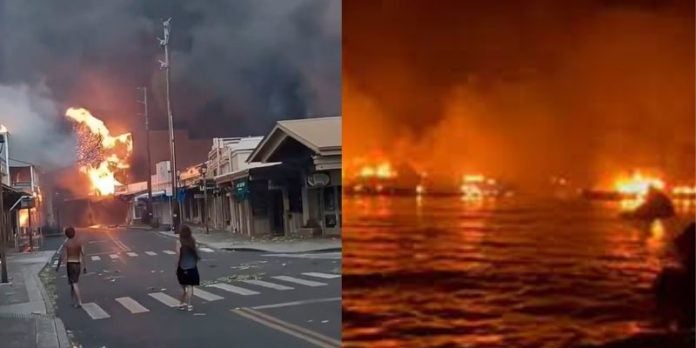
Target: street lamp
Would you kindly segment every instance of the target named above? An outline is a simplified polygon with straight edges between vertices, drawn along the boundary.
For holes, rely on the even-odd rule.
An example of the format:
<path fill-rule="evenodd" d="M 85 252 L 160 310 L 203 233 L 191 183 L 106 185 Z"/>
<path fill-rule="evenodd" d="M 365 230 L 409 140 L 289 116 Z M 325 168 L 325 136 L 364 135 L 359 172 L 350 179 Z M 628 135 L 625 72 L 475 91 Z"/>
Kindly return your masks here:
<path fill-rule="evenodd" d="M 200 173 L 202 177 L 204 196 L 204 217 L 203 215 L 206 232 L 206 234 L 209 234 L 208 216 L 207 203 L 207 179 L 206 175 L 207 171 L 207 165 L 208 164 L 204 163 L 199 167 L 199 173 Z"/>

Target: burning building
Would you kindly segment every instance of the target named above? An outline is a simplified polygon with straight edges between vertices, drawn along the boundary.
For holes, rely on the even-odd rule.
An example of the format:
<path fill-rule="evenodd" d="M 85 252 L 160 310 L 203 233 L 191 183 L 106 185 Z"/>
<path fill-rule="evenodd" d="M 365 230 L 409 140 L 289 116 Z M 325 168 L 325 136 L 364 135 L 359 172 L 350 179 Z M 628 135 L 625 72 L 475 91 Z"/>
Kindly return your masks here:
<path fill-rule="evenodd" d="M 73 194 L 62 198 L 60 215 L 63 223 L 76 226 L 109 225 L 119 224 L 125 222 L 128 210 L 128 204 L 114 197 L 117 187 L 123 185 L 130 166 L 129 161 L 133 151 L 133 140 L 130 132 L 113 136 L 104 122 L 91 114 L 89 110 L 81 108 L 69 108 L 66 112 L 66 117 L 75 122 L 74 127 L 74 133 L 77 138 L 77 162 L 79 173 L 87 179 L 72 178 L 69 187 Z M 75 176 L 74 172 L 67 172 L 65 176 Z"/>

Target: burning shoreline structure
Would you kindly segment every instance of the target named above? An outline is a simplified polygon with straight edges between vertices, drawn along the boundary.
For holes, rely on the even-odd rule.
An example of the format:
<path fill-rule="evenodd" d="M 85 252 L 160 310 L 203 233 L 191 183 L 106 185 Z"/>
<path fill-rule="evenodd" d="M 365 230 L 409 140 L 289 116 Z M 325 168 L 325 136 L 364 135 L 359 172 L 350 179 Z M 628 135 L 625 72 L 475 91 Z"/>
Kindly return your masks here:
<path fill-rule="evenodd" d="M 384 195 L 407 196 L 460 196 L 465 200 L 472 200 L 493 199 L 513 195 L 514 191 L 512 186 L 502 182 L 498 179 L 481 174 L 464 173 L 459 176 L 453 175 L 432 175 L 423 171 L 418 171 L 411 166 L 406 164 L 395 166 L 388 160 L 377 160 L 358 165 L 343 178 L 346 183 L 346 193 L 350 195 Z"/>

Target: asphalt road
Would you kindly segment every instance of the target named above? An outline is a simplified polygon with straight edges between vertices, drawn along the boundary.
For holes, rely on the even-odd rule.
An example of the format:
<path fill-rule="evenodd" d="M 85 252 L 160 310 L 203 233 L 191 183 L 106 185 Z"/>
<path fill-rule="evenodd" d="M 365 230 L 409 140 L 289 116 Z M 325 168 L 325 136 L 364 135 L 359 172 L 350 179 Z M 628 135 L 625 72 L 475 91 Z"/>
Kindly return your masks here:
<path fill-rule="evenodd" d="M 87 347 L 340 347 L 341 327 L 341 259 L 337 253 L 314 254 L 310 257 L 293 255 L 275 255 L 263 252 L 237 252 L 211 249 L 199 245 L 203 259 L 198 265 L 202 283 L 193 299 L 194 312 L 182 312 L 168 305 L 167 300 L 177 299 L 181 292 L 175 274 L 177 255 L 173 253 L 176 247 L 175 239 L 153 231 L 118 229 L 86 229 L 77 231 L 86 248 L 86 265 L 88 273 L 82 275 L 79 282 L 84 305 L 82 309 L 72 309 L 65 269 L 62 265 L 56 280 L 58 313 L 76 342 Z"/>

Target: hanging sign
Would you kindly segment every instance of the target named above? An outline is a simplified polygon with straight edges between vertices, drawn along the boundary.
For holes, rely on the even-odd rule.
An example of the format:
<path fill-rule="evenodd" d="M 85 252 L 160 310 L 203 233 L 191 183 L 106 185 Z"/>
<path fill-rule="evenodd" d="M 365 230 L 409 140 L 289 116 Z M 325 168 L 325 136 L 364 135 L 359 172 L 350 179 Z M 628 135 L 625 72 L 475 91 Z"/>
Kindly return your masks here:
<path fill-rule="evenodd" d="M 307 183 L 309 187 L 323 187 L 327 186 L 330 182 L 330 176 L 326 173 L 321 172 L 317 172 L 312 174 L 307 177 Z"/>

